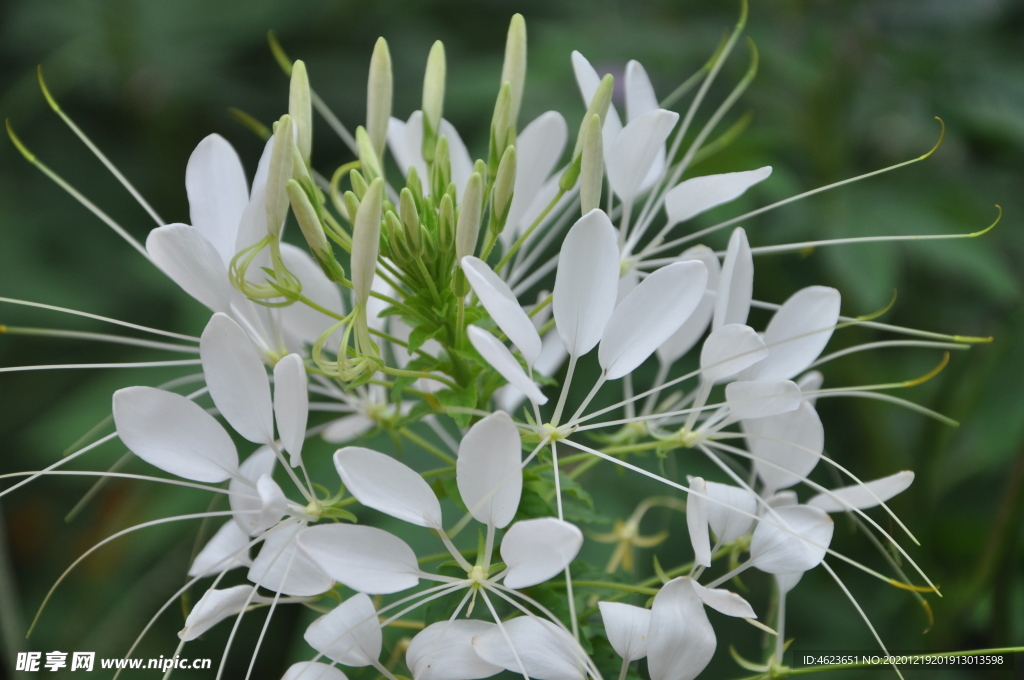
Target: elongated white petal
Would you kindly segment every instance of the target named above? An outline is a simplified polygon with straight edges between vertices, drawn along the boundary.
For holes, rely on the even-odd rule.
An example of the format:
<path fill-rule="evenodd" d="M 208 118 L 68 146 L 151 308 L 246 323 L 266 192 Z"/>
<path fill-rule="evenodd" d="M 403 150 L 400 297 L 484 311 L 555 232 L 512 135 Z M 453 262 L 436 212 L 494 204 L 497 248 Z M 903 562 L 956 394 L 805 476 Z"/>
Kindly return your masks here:
<path fill-rule="evenodd" d="M 648 275 L 615 309 L 603 333 L 598 354 L 599 362 L 609 379 L 617 379 L 632 372 L 644 361 L 689 318 L 703 297 L 707 281 L 707 270 L 703 263 L 696 261 L 669 264 Z"/>
<path fill-rule="evenodd" d="M 864 509 L 873 507 L 888 500 L 908 488 L 914 480 L 914 473 L 910 471 L 902 471 L 889 476 L 858 484 L 835 489 L 828 494 L 819 494 L 808 501 L 808 505 L 818 508 L 826 512 L 841 512 L 853 509 Z"/>
<path fill-rule="evenodd" d="M 236 473 L 238 466 L 237 452 L 231 438 L 219 423 L 202 408 L 181 395 L 145 386 L 137 386 L 118 390 L 113 397 L 113 417 L 119 438 L 135 454 L 152 465 L 177 476 L 201 482 L 217 483 L 224 481 Z"/>
<path fill-rule="evenodd" d="M 751 187 L 767 178 L 771 174 L 772 168 L 768 166 L 755 170 L 696 177 L 687 180 L 672 188 L 665 196 L 665 206 L 669 224 L 675 224 L 688 220 L 705 211 L 731 201 L 739 197 Z"/>
<path fill-rule="evenodd" d="M 253 453 L 241 464 L 238 474 L 232 477 L 229 483 L 229 501 L 235 523 L 247 535 L 254 535 L 260 532 L 259 525 L 259 516 L 263 508 L 263 503 L 256 485 L 262 477 L 272 475 L 277 460 L 274 451 L 268 446 L 263 446 Z"/>
<path fill-rule="evenodd" d="M 700 364 L 703 378 L 712 383 L 721 381 L 764 359 L 769 353 L 763 341 L 751 327 L 740 324 L 728 324 L 714 329 L 704 343 L 700 358 Z"/>
<path fill-rule="evenodd" d="M 347 489 L 362 505 L 370 507 L 402 520 L 418 525 L 435 529 L 441 529 L 442 515 L 439 501 L 425 480 L 412 469 L 388 455 L 362 447 L 346 447 L 337 451 L 334 456 L 335 467 Z"/>
<path fill-rule="evenodd" d="M 679 115 L 675 112 L 658 109 L 647 113 L 628 123 L 614 141 L 607 158 L 606 168 L 611 188 L 624 202 L 631 203 L 635 199 L 657 158 L 659 153 L 664 150 L 665 142 L 678 120 Z"/>
<path fill-rule="evenodd" d="M 522 616 L 502 623 L 504 633 L 496 624 L 487 631 L 474 637 L 473 644 L 477 652 L 485 661 L 515 673 L 525 672 L 532 680 L 579 680 L 585 676 L 583 654 L 579 646 L 569 634 L 549 621 L 528 616 Z"/>
<path fill-rule="evenodd" d="M 171 224 L 154 229 L 147 238 L 146 249 L 156 265 L 190 296 L 214 312 L 230 310 L 230 286 L 227 269 L 215 247 L 196 228 L 182 224 Z"/>
<path fill-rule="evenodd" d="M 757 509 L 757 500 L 753 493 L 737 486 L 708 481 L 706 485 L 709 498 L 708 509 L 708 523 L 718 542 L 728 543 L 745 534 L 750 528 Z"/>
<path fill-rule="evenodd" d="M 509 209 L 505 230 L 501 233 L 507 243 L 529 225 L 523 223 L 531 204 L 554 169 L 564 150 L 568 137 L 568 127 L 565 120 L 559 112 L 549 111 L 539 116 L 526 126 L 517 137 L 516 142 L 517 165 L 513 197 Z"/>
<path fill-rule="evenodd" d="M 468 281 L 485 309 L 498 326 L 519 349 L 528 365 L 532 365 L 540 354 L 541 348 L 541 339 L 530 318 L 522 308 L 509 286 L 491 270 L 487 264 L 478 258 L 470 256 L 462 259 L 462 268 Z"/>
<path fill-rule="evenodd" d="M 428 189 L 429 185 L 426 181 L 429 177 L 426 164 L 422 157 L 423 121 L 421 111 L 417 110 L 412 113 L 406 123 L 394 118 L 390 120 L 387 134 L 388 144 L 397 163 L 404 174 L 408 174 L 410 168 L 415 167 L 419 176 L 424 182 L 424 190 Z M 465 144 L 456 130 L 447 120 L 442 119 L 439 129 L 439 136 L 445 136 L 448 142 L 452 181 L 456 184 L 460 197 L 473 168 L 472 160 Z"/>
<path fill-rule="evenodd" d="M 606 637 L 613 648 L 625 661 L 630 662 L 645 657 L 649 646 L 647 641 L 651 619 L 651 611 L 644 608 L 622 603 L 610 602 L 598 602 L 606 633 Z"/>
<path fill-rule="evenodd" d="M 802 577 L 804 572 L 798 571 L 779 574 L 775 574 L 776 581 L 781 595 L 783 596 L 791 590 L 798 584 Z"/>
<path fill-rule="evenodd" d="M 303 360 L 298 354 L 290 354 L 278 362 L 274 368 L 274 410 L 278 429 L 284 449 L 290 454 L 291 465 L 296 468 L 301 462 L 301 454 L 308 416 L 308 383 Z"/>
<path fill-rule="evenodd" d="M 204 235 L 216 249 L 226 266 L 235 254 L 235 242 L 242 214 L 249 200 L 249 191 L 241 161 L 232 146 L 221 135 L 213 134 L 203 139 L 190 156 L 186 169 L 186 185 L 192 225 Z"/>
<path fill-rule="evenodd" d="M 372 527 L 337 524 L 311 527 L 300 536 L 299 543 L 302 550 L 331 577 L 355 590 L 373 594 L 387 594 L 414 587 L 419 581 L 420 572 L 415 554 L 404 541 L 385 531 Z"/>
<path fill-rule="evenodd" d="M 411 669 L 416 680 L 477 680 L 501 673 L 502 667 L 484 660 L 477 652 L 473 645 L 473 639 L 495 628 L 494 624 L 472 619 L 466 620 L 439 621 L 426 627 L 412 639 L 406 653 L 406 664 Z"/>
<path fill-rule="evenodd" d="M 692 579 L 683 577 L 674 579 L 665 585 L 655 597 L 652 609 L 650 632 L 648 638 L 648 668 L 652 680 L 692 680 L 707 666 L 715 652 L 717 642 L 714 632 L 694 587 Z"/>
<path fill-rule="evenodd" d="M 712 319 L 721 269 L 720 262 L 711 249 L 701 244 L 683 252 L 677 259 L 681 262 L 695 260 L 704 263 L 708 273 L 706 289 L 702 298 L 693 312 L 680 328 L 675 331 L 657 350 L 658 357 L 663 363 L 670 364 L 686 354 L 697 342 L 707 329 Z"/>
<path fill-rule="evenodd" d="M 734 419 L 753 419 L 776 415 L 795 410 L 800 406 L 802 398 L 801 389 L 793 382 L 786 379 L 768 382 L 752 381 L 735 381 L 726 385 L 725 393 L 730 412 L 730 417 Z"/>
<path fill-rule="evenodd" d="M 625 101 L 626 117 L 628 121 L 633 121 L 645 114 L 658 109 L 658 100 L 648 75 L 643 66 L 637 60 L 630 60 L 627 64 L 625 74 Z"/>
<path fill-rule="evenodd" d="M 753 259 L 744 229 L 738 227 L 732 233 L 723 264 L 718 290 L 713 321 L 713 329 L 729 324 L 741 324 L 746 323 L 752 298 L 753 272 Z"/>
<path fill-rule="evenodd" d="M 210 539 L 196 557 L 189 569 L 188 576 L 192 577 L 213 575 L 236 567 L 252 565 L 246 548 L 249 541 L 248 534 L 241 530 L 234 521 L 227 521 Z"/>
<path fill-rule="evenodd" d="M 286 670 L 282 680 L 347 680 L 347 676 L 341 670 L 334 666 L 318 662 L 307 662 L 297 662 Z"/>
<path fill-rule="evenodd" d="M 583 99 L 583 106 L 588 107 L 602 79 L 586 58 L 577 51 L 573 51 L 571 58 L 575 77 Z M 622 124 L 614 104 L 610 104 L 603 126 L 604 147 L 606 151 L 606 159 L 612 145 L 622 129 Z"/>
<path fill-rule="evenodd" d="M 330 612 L 319 618 L 308 627 L 304 635 L 305 641 L 316 650 L 336 662 L 346 666 L 361 667 L 371 665 L 378 661 L 382 647 L 382 632 L 376 611 L 369 597 L 363 593 L 357 593 L 343 602 Z"/>
<path fill-rule="evenodd" d="M 328 425 L 321 434 L 322 438 L 329 443 L 346 443 L 371 430 L 375 425 L 375 421 L 365 415 L 357 413 L 339 418 Z"/>
<path fill-rule="evenodd" d="M 517 427 L 505 412 L 498 411 L 473 425 L 460 443 L 456 466 L 457 484 L 463 500 L 473 517 L 483 524 L 503 528 L 511 522 L 519 505 L 522 489 L 522 461 L 521 440 Z"/>
<path fill-rule="evenodd" d="M 502 540 L 500 553 L 508 570 L 503 582 L 507 587 L 516 589 L 538 584 L 551 578 L 562 571 L 575 558 L 583 542 L 583 534 L 575 525 L 551 517 L 519 521 L 508 530 Z"/>
<path fill-rule="evenodd" d="M 577 357 L 587 353 L 598 343 L 614 310 L 619 274 L 619 253 L 615 229 L 605 213 L 599 210 L 593 210 L 576 222 L 563 240 L 553 295 L 553 312 L 558 332 L 569 354 Z"/>
<path fill-rule="evenodd" d="M 253 591 L 253 586 L 240 585 L 231 588 L 223 589 L 210 589 L 206 591 L 190 612 L 187 618 L 183 629 L 177 634 L 182 641 L 190 641 L 195 639 L 224 619 L 238 613 L 245 606 Z"/>
<path fill-rule="evenodd" d="M 264 444 L 273 441 L 273 413 L 269 381 L 263 362 L 244 331 L 228 315 L 217 313 L 211 318 L 202 335 L 200 345 L 200 354 L 208 387 L 215 404 L 228 423 L 241 435 L 254 443 Z"/>
<path fill-rule="evenodd" d="M 250 569 L 247 576 L 249 580 L 263 588 L 286 595 L 300 597 L 318 595 L 330 589 L 334 584 L 334 580 L 298 548 L 297 540 L 308 530 L 297 524 L 293 526 L 286 526 L 269 533 Z"/>
<path fill-rule="evenodd" d="M 822 286 L 812 286 L 800 290 L 789 298 L 774 315 L 764 334 L 764 340 L 769 350 L 769 357 L 749 371 L 749 379 L 766 380 L 789 379 L 806 369 L 820 354 L 831 337 L 839 316 L 840 294 L 836 289 Z"/>
<path fill-rule="evenodd" d="M 750 552 L 753 565 L 762 571 L 774 574 L 806 571 L 816 566 L 823 560 L 833 535 L 834 525 L 830 517 L 822 510 L 804 505 L 777 508 L 765 516 L 755 529 L 751 541 Z"/>
<path fill-rule="evenodd" d="M 824 446 L 824 431 L 820 419 L 812 406 L 805 401 L 796 410 L 769 417 L 741 421 L 743 429 L 747 436 L 748 448 L 754 458 L 754 467 L 766 488 L 763 495 L 769 495 L 776 490 L 793 485 L 809 474 L 817 464 Z"/>
<path fill-rule="evenodd" d="M 694 560 L 695 564 L 707 567 L 711 567 L 711 547 L 708 526 L 708 516 L 707 487 L 705 481 L 699 477 L 691 477 L 689 481 L 689 487 L 694 493 L 687 494 L 686 507 L 686 518 L 689 537 L 695 555 Z"/>
<path fill-rule="evenodd" d="M 474 325 L 469 325 L 466 330 L 471 343 L 480 355 L 514 387 L 519 390 L 532 401 L 540 405 L 545 404 L 547 399 L 536 384 L 526 374 L 522 367 L 508 349 L 495 337 L 490 333 Z"/>
<path fill-rule="evenodd" d="M 281 244 L 281 258 L 288 270 L 297 277 L 302 284 L 302 295 L 318 305 L 332 312 L 339 317 L 344 315 L 341 294 L 338 286 L 329 280 L 307 251 L 288 244 Z M 281 325 L 290 336 L 294 336 L 304 344 L 312 345 L 324 331 L 339 320 L 303 303 L 295 303 L 280 310 Z M 335 351 L 329 342 L 327 347 Z"/>
<path fill-rule="evenodd" d="M 723 589 L 709 589 L 693 580 L 692 584 L 698 596 L 704 604 L 713 609 L 729 616 L 751 619 L 757 619 L 756 614 L 750 604 L 743 598 L 734 592 Z"/>

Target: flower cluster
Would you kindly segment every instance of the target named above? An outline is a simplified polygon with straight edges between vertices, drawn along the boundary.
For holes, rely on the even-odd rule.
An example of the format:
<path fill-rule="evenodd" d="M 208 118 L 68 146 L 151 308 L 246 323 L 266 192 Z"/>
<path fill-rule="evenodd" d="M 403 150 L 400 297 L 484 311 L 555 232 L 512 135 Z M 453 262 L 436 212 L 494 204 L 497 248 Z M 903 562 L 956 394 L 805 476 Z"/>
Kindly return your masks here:
<path fill-rule="evenodd" d="M 274 123 L 251 184 L 232 146 L 215 134 L 198 144 L 184 172 L 191 224 L 158 224 L 142 245 L 77 192 L 76 196 L 212 314 L 200 338 L 172 334 L 175 350 L 196 354 L 203 373 L 168 385 L 129 387 L 113 394 L 113 432 L 38 474 L 48 474 L 116 436 L 137 457 L 172 477 L 108 473 L 201 488 L 228 499 L 229 509 L 185 516 L 227 518 L 193 559 L 188 582 L 157 614 L 189 588 L 204 585 L 179 634 L 182 645 L 231 620 L 225 660 L 246 612 L 291 604 L 319 612 L 303 636 L 313 651 L 283 677 L 338 680 L 366 666 L 388 679 L 467 680 L 509 673 L 539 680 L 620 677 L 680 680 L 697 677 L 717 652 L 716 617 L 745 619 L 772 639 L 759 663 L 744 662 L 764 674 L 783 668 L 787 595 L 811 569 L 822 568 L 852 598 L 829 561 L 845 563 L 918 595 L 935 588 L 894 537 L 865 511 L 877 507 L 912 537 L 885 504 L 913 482 L 910 470 L 867 482 L 825 452 L 827 435 L 815 407 L 820 398 L 865 396 L 931 413 L 887 392 L 923 381 L 826 388 L 819 368 L 838 356 L 893 345 L 945 351 L 983 340 L 915 331 L 841 313 L 841 292 L 826 286 L 804 287 L 779 304 L 754 297 L 754 255 L 808 247 L 808 243 L 752 247 L 738 217 L 686 234 L 685 223 L 770 179 L 770 166 L 700 177 L 691 168 L 737 135 L 737 126 L 711 138 L 756 72 L 756 52 L 746 75 L 697 129 L 702 105 L 742 32 L 746 12 L 709 61 L 669 97 L 660 100 L 642 65 L 633 60 L 624 69 L 624 118 L 616 108 L 612 75 L 601 76 L 579 52 L 570 59 L 586 112 L 575 128 L 552 110 L 519 127 L 526 72 L 526 27 L 521 16 L 512 18 L 486 150 L 477 158 L 445 117 L 445 47 L 436 42 L 427 58 L 421 108 L 404 120 L 392 117 L 393 82 L 388 44 L 378 40 L 370 65 L 365 123 L 350 133 L 313 92 L 305 66 L 274 47 L 291 80 L 288 113 Z M 666 495 L 638 499 L 634 514 L 618 520 L 599 507 L 585 488 L 599 462 L 661 483 Z M 883 546 L 891 577 L 834 549 L 831 513 L 848 513 Z M 313 110 L 320 110 L 355 158 L 322 175 L 313 145 Z M 855 324 L 906 336 L 824 352 L 841 329 Z M 317 478 L 306 461 L 321 454 L 316 438 L 341 446 L 332 455 L 337 478 Z M 641 522 L 655 508 L 686 514 L 659 534 L 642 535 Z M 773 577 L 770 592 L 727 590 L 750 567 Z M 671 539 L 693 558 L 666 565 L 647 553 Z M 602 543 L 615 544 L 602 576 L 577 556 L 602 555 Z M 686 473 L 694 455 L 718 471 L 716 480 Z M 719 252 L 698 242 L 732 226 L 727 247 Z M 811 478 L 816 467 L 847 481 L 830 489 Z M 763 329 L 747 323 L 752 308 L 773 312 Z M 368 440 L 382 432 L 401 445 L 384 452 Z M 416 552 L 431 537 L 445 548 L 441 556 Z M 284 241 L 288 223 L 297 225 L 304 248 Z M 10 134 L 25 156 L 64 186 L 59 179 Z M 630 578 L 653 557 L 649 580 Z M 252 449 L 242 460 L 232 431 Z M 686 95 L 693 98 L 682 114 L 670 109 Z M 421 470 L 426 454 L 442 466 Z M 253 671 L 263 634 L 250 652 Z M 167 342 L 136 341 L 159 351 Z"/>

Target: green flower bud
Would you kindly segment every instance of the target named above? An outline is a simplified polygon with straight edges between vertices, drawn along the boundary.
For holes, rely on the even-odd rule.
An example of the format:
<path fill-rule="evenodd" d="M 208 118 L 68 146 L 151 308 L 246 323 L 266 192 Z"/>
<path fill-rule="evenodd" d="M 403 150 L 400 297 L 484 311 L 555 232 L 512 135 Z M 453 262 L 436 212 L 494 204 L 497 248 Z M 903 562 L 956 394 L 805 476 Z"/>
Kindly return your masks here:
<path fill-rule="evenodd" d="M 527 38 L 525 21 L 522 15 L 517 13 L 512 17 L 507 36 L 501 82 L 510 84 L 510 108 L 508 121 L 514 132 L 516 128 L 522 100 L 526 75 L 527 59 Z"/>
<path fill-rule="evenodd" d="M 581 160 L 580 195 L 582 214 L 586 214 L 592 210 L 599 207 L 603 184 L 604 172 L 602 122 L 600 116 L 594 113 L 586 124 Z"/>
<path fill-rule="evenodd" d="M 378 159 L 382 161 L 386 148 L 386 136 L 392 108 L 393 82 L 391 58 L 386 40 L 382 36 L 377 41 L 371 58 L 367 88 L 367 131 L 370 141 Z"/>
<path fill-rule="evenodd" d="M 431 175 L 430 179 L 431 195 L 434 197 L 435 205 L 451 181 L 451 173 L 448 142 L 446 136 L 442 136 L 437 139 L 434 154 L 434 160 L 430 169 Z"/>
<path fill-rule="evenodd" d="M 392 250 L 391 255 L 398 260 L 408 259 L 412 256 L 409 251 L 403 225 L 397 214 L 391 210 L 387 210 L 384 216 L 384 224 Z"/>
<path fill-rule="evenodd" d="M 364 197 L 367 189 L 367 181 L 359 171 L 354 169 L 350 173 L 350 181 L 352 185 L 352 190 L 357 198 L 361 201 Z"/>
<path fill-rule="evenodd" d="M 454 203 L 449 193 L 443 193 L 438 210 L 438 247 L 441 252 L 448 252 L 453 244 L 455 235 L 455 216 Z"/>
<path fill-rule="evenodd" d="M 368 187 L 355 215 L 351 258 L 352 280 L 355 306 L 364 307 L 368 299 L 373 281 L 378 257 L 382 214 L 384 187 L 383 179 L 378 176 Z"/>
<path fill-rule="evenodd" d="M 506 81 L 500 88 L 492 118 L 490 130 L 489 153 L 489 166 L 492 171 L 496 171 L 498 163 L 504 151 L 514 140 L 514 125 L 510 126 L 511 101 L 510 96 L 510 84 Z"/>
<path fill-rule="evenodd" d="M 292 208 L 304 237 L 320 267 L 331 280 L 339 283 L 344 277 L 344 271 L 334 256 L 332 247 L 326 237 L 319 213 L 298 181 L 292 179 L 287 182 L 286 189 Z"/>
<path fill-rule="evenodd" d="M 296 127 L 296 141 L 300 156 L 304 164 L 309 165 L 311 156 L 312 134 L 312 110 L 310 86 L 307 71 L 303 61 L 297 60 L 292 65 L 289 98 L 289 115 L 293 120 Z"/>
<path fill-rule="evenodd" d="M 365 128 L 358 126 L 356 132 L 356 140 L 361 169 L 365 172 L 367 178 L 371 180 L 375 178 L 383 176 L 380 161 L 372 142 Z"/>
<path fill-rule="evenodd" d="M 436 41 L 432 47 L 428 57 L 424 79 L 422 105 L 424 131 L 422 151 L 425 162 L 430 163 L 434 160 L 435 146 L 443 113 L 446 76 L 446 64 L 444 47 L 442 41 Z"/>
<path fill-rule="evenodd" d="M 345 191 L 343 198 L 347 213 L 350 217 L 350 221 L 354 226 L 355 219 L 360 203 L 360 201 L 352 191 Z"/>
<path fill-rule="evenodd" d="M 295 152 L 293 120 L 286 114 L 277 123 L 274 135 L 274 144 L 270 159 L 266 184 L 265 207 L 268 233 L 277 238 L 279 234 L 288 210 L 288 199 L 286 191 L 286 183 L 291 178 L 293 169 L 293 156 Z"/>
<path fill-rule="evenodd" d="M 466 256 L 475 254 L 480 229 L 482 210 L 483 180 L 479 173 L 473 173 L 467 183 L 462 201 L 459 207 L 456 234 L 456 256 L 459 261 Z"/>
<path fill-rule="evenodd" d="M 509 146 L 505 151 L 499 163 L 492 192 L 491 211 L 489 230 L 496 234 L 500 233 L 505 227 L 514 192 L 517 164 L 517 155 L 515 146 Z"/>
<path fill-rule="evenodd" d="M 421 246 L 422 242 L 420 232 L 420 222 L 415 199 L 412 192 L 409 188 L 403 188 L 400 194 L 399 208 L 399 212 L 407 240 L 411 244 L 414 255 L 421 252 Z"/>
<path fill-rule="evenodd" d="M 414 198 L 419 205 L 423 200 L 423 193 L 421 180 L 415 167 L 410 167 L 408 173 L 406 180 L 406 186 L 412 193 Z"/>

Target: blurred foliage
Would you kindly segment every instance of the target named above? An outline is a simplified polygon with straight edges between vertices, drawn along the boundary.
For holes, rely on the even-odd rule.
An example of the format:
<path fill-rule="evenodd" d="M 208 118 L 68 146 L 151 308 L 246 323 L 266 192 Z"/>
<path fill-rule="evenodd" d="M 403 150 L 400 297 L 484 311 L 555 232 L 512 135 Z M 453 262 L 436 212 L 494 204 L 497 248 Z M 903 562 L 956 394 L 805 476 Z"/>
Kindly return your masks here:
<path fill-rule="evenodd" d="M 972 232 L 990 224 L 1000 203 L 1006 216 L 984 239 L 838 247 L 758 259 L 757 297 L 780 302 L 801 286 L 819 282 L 842 290 L 845 314 L 868 314 L 899 292 L 887 322 L 932 330 L 995 337 L 995 342 L 956 354 L 944 374 L 904 395 L 964 423 L 953 429 L 891 406 L 865 400 L 821 403 L 829 453 L 866 479 L 910 467 L 919 475 L 914 486 L 891 504 L 922 541 L 911 553 L 943 589 L 944 598 L 930 598 L 936 622 L 926 636 L 927 617 L 911 597 L 841 565 L 837 569 L 891 648 L 953 650 L 1024 642 L 1024 398 L 1024 310 L 1021 306 L 1024 151 L 1024 6 L 1011 0 L 863 0 L 856 2 L 783 0 L 753 5 L 748 33 L 761 51 L 761 73 L 727 124 L 749 109 L 754 121 L 740 140 L 696 168 L 698 175 L 773 165 L 774 176 L 740 201 L 703 217 L 698 227 L 789 196 L 917 156 L 936 142 L 941 116 L 948 130 L 940 151 L 925 163 L 784 207 L 744 223 L 753 245 L 868 235 Z M 570 50 L 580 50 L 602 69 L 617 71 L 632 57 L 645 64 L 659 92 L 666 93 L 700 65 L 734 21 L 738 3 L 689 0 L 510 2 L 308 0 L 304 1 L 10 0 L 0 5 L 0 111 L 32 150 L 142 240 L 152 223 L 49 110 L 35 83 L 35 65 L 42 64 L 55 97 L 168 221 L 189 221 L 182 176 L 194 144 L 213 131 L 228 137 L 251 170 L 263 145 L 225 113 L 235 106 L 267 123 L 286 107 L 287 83 L 266 47 L 266 30 L 276 30 L 286 51 L 305 60 L 317 89 L 342 120 L 354 126 L 363 119 L 366 67 L 377 35 L 389 39 L 396 68 L 396 115 L 405 116 L 418 105 L 423 62 L 433 39 L 444 39 L 450 60 L 446 114 L 477 151 L 485 144 L 509 15 L 518 10 L 527 17 L 531 52 L 523 122 L 549 108 L 563 111 L 572 126 L 582 113 L 569 62 Z M 63 519 L 90 485 L 85 480 L 50 478 L 2 500 L 9 554 L 0 553 L 0 650 L 89 650 L 119 658 L 165 598 L 179 588 L 196 535 L 194 522 L 141 531 L 100 550 L 63 584 L 27 643 L 21 634 L 53 581 L 89 545 L 132 523 L 207 507 L 201 494 L 112 481 L 75 520 Z M 199 333 L 207 315 L 104 226 L 24 162 L 10 144 L 0 144 L 0 295 L 70 307 L 156 327 Z M 117 387 L 168 380 L 170 370 L 17 372 L 0 376 L 2 472 L 36 469 L 54 462 L 66 448 L 109 413 L 109 395 Z M 869 631 L 833 582 L 817 569 L 792 594 L 788 632 L 798 649 L 875 649 Z M 0 366 L 147 359 L 145 351 L 45 339 L 0 338 Z M 939 358 L 926 352 L 888 350 L 837 361 L 826 374 L 830 385 L 888 382 L 926 373 Z M 290 659 L 305 656 L 301 635 L 309 615 L 285 608 L 274 619 L 254 677 L 277 679 Z M 0 324 L 104 330 L 78 319 L 3 304 Z M 176 602 L 145 638 L 136 656 L 168 655 L 183 618 Z M 631 512 L 614 492 L 664 493 L 627 477 L 595 495 L 604 512 Z M 341 144 L 321 124 L 313 163 L 329 168 L 348 159 Z M 719 640 L 743 637 L 742 655 L 757 659 L 759 638 L 718 616 Z M 839 518 L 835 545 L 848 553 L 868 555 L 871 547 Z M 187 655 L 219 658 L 227 632 L 218 629 L 187 649 Z M 719 100 L 747 66 L 738 52 L 711 97 Z M 722 650 L 705 677 L 744 676 Z M 232 654 L 227 677 L 240 677 L 248 663 L 248 642 Z M 91 458 L 90 468 L 112 464 L 124 451 L 111 446 Z M 262 617 L 249 616 L 238 635 L 253 641 Z M 860 329 L 847 331 L 850 343 L 878 337 Z M 974 672 L 943 671 L 936 678 L 982 677 Z M 607 560 L 603 545 L 590 548 L 595 564 Z"/>

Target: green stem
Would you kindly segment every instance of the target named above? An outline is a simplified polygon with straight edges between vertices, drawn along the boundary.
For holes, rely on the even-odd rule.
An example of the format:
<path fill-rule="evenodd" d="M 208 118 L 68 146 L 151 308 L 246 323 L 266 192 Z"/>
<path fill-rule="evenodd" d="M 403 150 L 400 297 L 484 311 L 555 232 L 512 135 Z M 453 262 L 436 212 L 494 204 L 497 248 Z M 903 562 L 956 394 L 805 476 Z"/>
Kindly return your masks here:
<path fill-rule="evenodd" d="M 452 389 L 458 389 L 457 385 L 446 378 L 439 375 L 420 371 L 413 371 L 385 366 L 382 366 L 379 370 L 386 374 L 404 377 L 411 377 L 419 379 L 425 379 L 434 380 L 443 384 Z"/>
<path fill-rule="evenodd" d="M 438 448 L 407 428 L 400 428 L 399 433 L 411 441 L 430 453 L 444 462 L 454 466 L 456 461 L 454 457 Z"/>
<path fill-rule="evenodd" d="M 553 199 L 544 210 L 524 233 L 517 239 L 507 253 L 503 256 L 494 269 L 497 274 L 510 260 L 517 251 L 536 229 L 565 194 L 565 190 L 560 189 Z"/>

